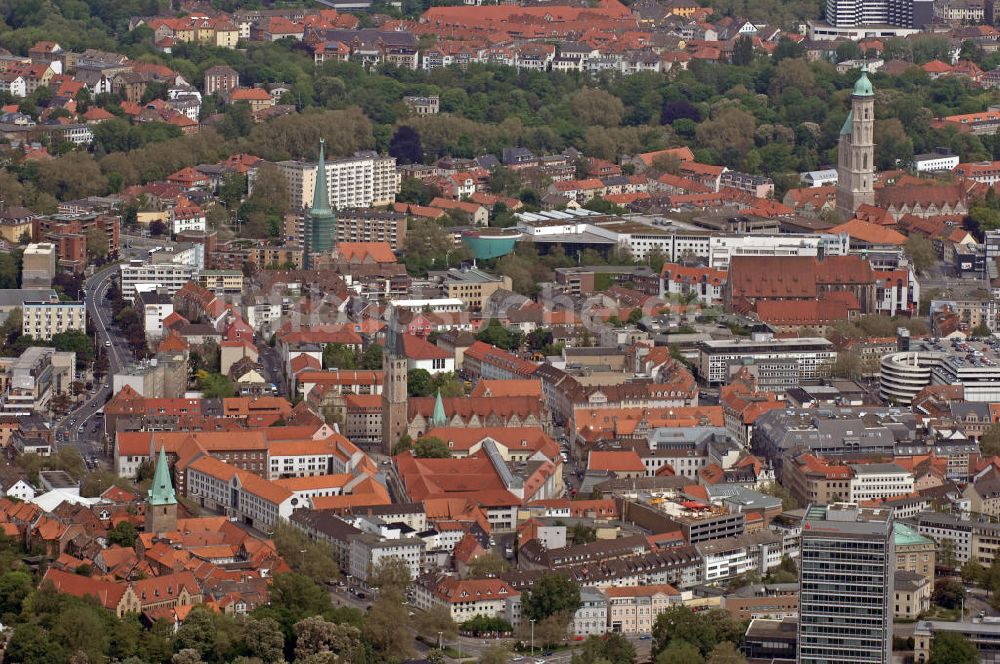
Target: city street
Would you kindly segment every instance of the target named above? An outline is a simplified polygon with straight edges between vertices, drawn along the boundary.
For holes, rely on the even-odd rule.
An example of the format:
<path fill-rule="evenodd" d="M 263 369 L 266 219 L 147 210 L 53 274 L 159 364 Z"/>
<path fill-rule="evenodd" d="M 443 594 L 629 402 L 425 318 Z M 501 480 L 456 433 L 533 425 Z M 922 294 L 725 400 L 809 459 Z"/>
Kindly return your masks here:
<path fill-rule="evenodd" d="M 93 323 L 95 348 L 97 352 L 106 351 L 108 356 L 108 374 L 99 382 L 95 381 L 92 392 L 87 398 L 54 423 L 58 446 L 69 444 L 76 447 L 85 461 L 104 454 L 104 419 L 97 414 L 109 397 L 111 377 L 131 358 L 131 352 L 123 340 L 113 334 L 111 310 L 105 297 L 118 270 L 118 264 L 111 264 L 104 267 L 85 281 L 85 299 L 88 316 Z M 111 341 L 111 346 L 106 346 L 105 341 Z"/>
<path fill-rule="evenodd" d="M 287 396 L 287 387 L 282 368 L 281 359 L 276 349 L 269 346 L 266 339 L 259 339 L 257 347 L 259 352 L 259 361 L 264 368 L 266 375 L 266 379 L 277 386 L 277 396 Z"/>

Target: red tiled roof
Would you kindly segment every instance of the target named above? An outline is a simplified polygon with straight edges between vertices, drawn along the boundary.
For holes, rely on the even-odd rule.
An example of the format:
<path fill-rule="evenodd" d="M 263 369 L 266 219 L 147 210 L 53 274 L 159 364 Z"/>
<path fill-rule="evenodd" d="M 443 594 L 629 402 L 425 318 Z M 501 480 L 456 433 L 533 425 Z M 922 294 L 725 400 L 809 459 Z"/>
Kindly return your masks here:
<path fill-rule="evenodd" d="M 440 359 L 445 360 L 454 358 L 453 354 L 447 352 L 422 338 L 409 334 L 403 334 L 402 339 L 403 355 L 410 360 L 422 361 Z"/>
<path fill-rule="evenodd" d="M 230 101 L 271 101 L 271 94 L 262 88 L 236 88 L 230 91 L 229 95 Z"/>
<path fill-rule="evenodd" d="M 592 470 L 616 472 L 645 472 L 645 466 L 638 454 L 633 450 L 619 450 L 615 451 L 591 451 L 588 460 L 588 470 Z"/>
<path fill-rule="evenodd" d="M 520 593 L 505 582 L 499 579 L 467 579 L 463 580 L 452 577 L 445 577 L 435 589 L 435 594 L 442 600 L 450 604 L 483 601 L 495 601 L 518 596 Z"/>
<path fill-rule="evenodd" d="M 829 256 L 821 260 L 811 257 L 736 256 L 732 259 L 729 273 L 730 287 L 733 297 L 792 299 L 816 299 L 819 285 L 844 285 L 867 284 L 874 282 L 874 274 L 868 262 L 857 256 Z"/>
<path fill-rule="evenodd" d="M 389 243 L 385 242 L 339 242 L 336 247 L 337 252 L 346 260 L 351 263 L 358 262 L 364 262 L 367 258 L 377 263 L 393 263 L 398 262 Z"/>

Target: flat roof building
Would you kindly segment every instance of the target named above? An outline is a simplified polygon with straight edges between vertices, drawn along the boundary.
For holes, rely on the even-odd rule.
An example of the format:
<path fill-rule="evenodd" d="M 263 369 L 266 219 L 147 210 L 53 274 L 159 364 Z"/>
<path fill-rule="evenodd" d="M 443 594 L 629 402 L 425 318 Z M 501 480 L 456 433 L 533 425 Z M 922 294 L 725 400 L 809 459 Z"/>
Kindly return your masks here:
<path fill-rule="evenodd" d="M 885 509 L 862 509 L 855 503 L 836 503 L 828 506 L 811 505 L 807 510 L 801 535 L 800 578 L 800 608 L 797 661 L 801 664 L 825 664 L 829 662 L 888 664 L 892 661 L 894 552 L 892 511 Z"/>

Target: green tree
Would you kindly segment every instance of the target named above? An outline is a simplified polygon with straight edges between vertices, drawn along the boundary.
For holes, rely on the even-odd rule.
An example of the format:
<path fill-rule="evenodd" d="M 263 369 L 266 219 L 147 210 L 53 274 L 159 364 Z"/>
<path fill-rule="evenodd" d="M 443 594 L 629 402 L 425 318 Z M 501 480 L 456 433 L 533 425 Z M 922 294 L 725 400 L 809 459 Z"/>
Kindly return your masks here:
<path fill-rule="evenodd" d="M 30 575 L 22 571 L 9 571 L 0 576 L 0 620 L 6 625 L 10 625 L 21 616 L 25 602 L 35 589 Z"/>
<path fill-rule="evenodd" d="M 270 587 L 269 604 L 254 611 L 254 617 L 258 618 L 269 617 L 275 619 L 281 626 L 286 636 L 290 636 L 296 623 L 308 617 L 317 616 L 332 617 L 336 613 L 328 591 L 322 588 L 309 578 L 299 573 L 286 573 L 275 576 Z M 360 612 L 353 613 L 343 613 L 344 621 L 360 624 Z"/>
<path fill-rule="evenodd" d="M 654 625 L 652 651 L 654 655 L 661 653 L 673 642 L 678 640 L 695 646 L 701 657 L 706 656 L 716 644 L 723 641 L 740 642 L 742 637 L 742 626 L 736 622 L 728 611 L 721 609 L 713 609 L 697 613 L 684 606 L 674 606 L 659 614 Z"/>
<path fill-rule="evenodd" d="M 734 41 L 731 59 L 732 64 L 739 66 L 746 66 L 752 63 L 754 56 L 752 39 L 747 35 L 742 35 Z"/>
<path fill-rule="evenodd" d="M 469 578 L 475 578 L 494 577 L 510 569 L 510 565 L 496 552 L 491 551 L 469 561 L 466 576 Z M 510 631 L 508 630 L 488 630 L 491 631 Z"/>
<path fill-rule="evenodd" d="M 981 321 L 977 326 L 970 331 L 970 335 L 975 338 L 986 338 L 991 337 L 993 333 L 989 326 L 985 321 Z"/>
<path fill-rule="evenodd" d="M 418 439 L 414 444 L 413 451 L 415 456 L 419 458 L 449 458 L 451 454 L 450 450 L 445 442 L 439 438 L 431 436 L 425 436 Z"/>
<path fill-rule="evenodd" d="M 5 660 L 27 664 L 52 664 L 66 661 L 66 654 L 60 644 L 53 642 L 48 632 L 42 627 L 33 623 L 27 623 L 18 626 L 14 629 L 5 651 Z"/>
<path fill-rule="evenodd" d="M 977 664 L 980 660 L 979 652 L 974 644 L 963 635 L 956 632 L 943 631 L 936 634 L 931 642 L 929 664 Z"/>
<path fill-rule="evenodd" d="M 981 206 L 973 206 L 969 212 L 969 217 L 974 224 L 982 231 L 993 230 L 1000 228 L 1000 211 L 995 209 Z"/>
<path fill-rule="evenodd" d="M 984 432 L 980 439 L 980 452 L 983 457 L 988 457 L 1000 455 L 1000 423 L 994 423 Z"/>
<path fill-rule="evenodd" d="M 573 614 L 580 605 L 580 588 L 565 575 L 554 573 L 550 573 L 538 580 L 522 598 L 522 613 L 528 619 L 534 619 L 540 621 L 559 613 Z"/>
<path fill-rule="evenodd" d="M 346 345 L 335 343 L 329 343 L 324 347 L 323 354 L 323 368 L 353 369 L 357 368 L 357 354 L 353 349 Z"/>
<path fill-rule="evenodd" d="M 257 658 L 267 663 L 284 661 L 284 635 L 278 622 L 272 618 L 267 617 L 260 619 L 250 617 L 243 625 L 244 642 L 249 655 Z"/>
<path fill-rule="evenodd" d="M 358 368 L 365 370 L 381 370 L 383 361 L 383 348 L 381 344 L 374 343 L 369 345 L 364 351 L 360 359 Z"/>
<path fill-rule="evenodd" d="M 905 248 L 906 252 L 910 257 L 917 271 L 922 272 L 933 266 L 937 258 L 936 253 L 930 241 L 923 235 L 919 233 L 911 233 L 906 240 Z"/>
<path fill-rule="evenodd" d="M 429 269 L 442 269 L 459 265 L 461 261 L 471 256 L 464 244 L 456 245 L 451 235 L 438 222 L 413 219 L 408 226 L 404 249 L 406 267 L 409 273 L 416 276 L 425 276 Z"/>
<path fill-rule="evenodd" d="M 275 165 L 265 163 L 257 171 L 253 184 L 252 192 L 238 210 L 238 217 L 242 224 L 241 235 L 254 238 L 276 237 L 281 234 L 284 215 L 290 207 L 290 201 L 285 180 Z"/>
<path fill-rule="evenodd" d="M 104 232 L 100 229 L 96 228 L 92 228 L 87 232 L 86 239 L 86 244 L 87 252 L 98 259 L 102 260 L 107 257 L 109 249 L 108 240 Z"/>
<path fill-rule="evenodd" d="M 395 593 L 402 596 L 411 582 L 412 577 L 409 566 L 403 558 L 389 557 L 381 560 L 371 571 L 370 582 L 372 586 L 379 589 L 381 594 Z"/>
<path fill-rule="evenodd" d="M 235 396 L 235 386 L 232 380 L 228 377 L 218 373 L 210 373 L 204 370 L 200 370 L 195 374 L 199 388 L 202 392 L 204 398 L 226 398 Z"/>
<path fill-rule="evenodd" d="M 520 346 L 522 337 L 520 333 L 509 330 L 501 324 L 499 320 L 491 318 L 485 327 L 484 326 L 476 336 L 477 340 L 485 342 L 506 350 L 514 350 Z"/>
<path fill-rule="evenodd" d="M 412 621 L 402 593 L 395 588 L 382 589 L 374 603 L 373 603 L 362 628 L 363 634 L 376 650 L 385 657 L 393 659 L 404 659 L 412 653 L 413 638 L 410 629 Z"/>
<path fill-rule="evenodd" d="M 325 620 L 317 615 L 297 622 L 294 626 L 295 647 L 294 649 L 296 661 L 308 662 L 310 657 L 327 653 L 338 656 L 340 661 L 358 661 L 353 655 L 359 653 L 362 646 L 360 629 L 352 625 L 340 624 Z"/>
<path fill-rule="evenodd" d="M 62 332 L 53 335 L 50 341 L 46 343 L 60 351 L 75 353 L 78 367 L 88 365 L 93 359 L 95 354 L 93 340 L 92 338 L 82 331 L 71 330 Z"/>
<path fill-rule="evenodd" d="M 937 561 L 943 567 L 954 570 L 958 565 L 958 562 L 955 550 L 954 540 L 947 538 L 941 538 L 937 543 Z"/>
<path fill-rule="evenodd" d="M 286 523 L 279 523 L 274 528 L 272 539 L 280 554 L 293 570 L 306 576 L 318 583 L 325 583 L 339 579 L 339 569 L 336 553 L 328 543 L 311 539 L 301 530 Z"/>
<path fill-rule="evenodd" d="M 426 397 L 431 395 L 434 391 L 434 383 L 430 373 L 424 369 L 415 369 L 408 372 L 407 377 L 407 385 L 409 397 Z"/>
<path fill-rule="evenodd" d="M 593 126 L 612 127 L 620 125 L 624 115 L 624 105 L 620 99 L 605 91 L 593 88 L 584 88 L 573 95 L 570 101 L 574 115 L 583 126 Z"/>
<path fill-rule="evenodd" d="M 681 639 L 673 639 L 670 644 L 657 655 L 655 659 L 655 664 L 704 664 L 705 660 L 697 647 Z"/>
<path fill-rule="evenodd" d="M 962 579 L 966 584 L 975 585 L 981 584 L 986 578 L 986 569 L 977 561 L 973 559 L 968 561 L 962 565 L 961 572 Z"/>
<path fill-rule="evenodd" d="M 635 648 L 626 637 L 619 633 L 611 632 L 603 637 L 589 636 L 579 649 L 572 656 L 571 664 L 599 664 L 603 663 L 618 664 L 635 664 L 637 658 Z"/>
<path fill-rule="evenodd" d="M 965 589 L 962 584 L 949 578 L 936 580 L 932 596 L 932 601 L 936 604 L 946 609 L 954 609 L 959 607 L 965 595 Z"/>
<path fill-rule="evenodd" d="M 736 648 L 733 643 L 727 641 L 718 644 L 711 650 L 706 660 L 706 664 L 747 664 L 747 660 Z"/>
<path fill-rule="evenodd" d="M 488 617 L 478 613 L 477 615 L 461 624 L 462 631 L 471 633 L 476 636 L 495 634 L 501 634 L 509 632 L 513 629 L 509 622 L 497 616 Z"/>
<path fill-rule="evenodd" d="M 568 529 L 567 535 L 571 542 L 575 545 L 590 543 L 596 541 L 597 537 L 596 530 L 592 527 L 588 526 L 583 523 L 577 523 Z"/>
<path fill-rule="evenodd" d="M 139 532 L 131 522 L 123 520 L 108 532 L 108 543 L 127 548 L 133 548 Z"/>
<path fill-rule="evenodd" d="M 440 631 L 442 638 L 449 639 L 458 636 L 458 626 L 452 618 L 449 608 L 439 606 L 434 606 L 424 611 L 417 613 L 414 618 L 414 625 L 417 633 L 427 638 L 436 637 Z"/>

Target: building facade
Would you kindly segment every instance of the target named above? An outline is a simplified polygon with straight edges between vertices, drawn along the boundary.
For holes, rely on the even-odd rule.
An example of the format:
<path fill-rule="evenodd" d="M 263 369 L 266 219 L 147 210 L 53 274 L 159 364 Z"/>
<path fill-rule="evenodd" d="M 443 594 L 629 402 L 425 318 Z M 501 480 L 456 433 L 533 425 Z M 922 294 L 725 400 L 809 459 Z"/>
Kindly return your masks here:
<path fill-rule="evenodd" d="M 25 301 L 22 307 L 22 334 L 36 339 L 51 340 L 53 335 L 71 331 L 86 332 L 86 304 L 81 301 L 62 301 L 58 302 L 40 301 Z"/>
<path fill-rule="evenodd" d="M 827 506 L 809 506 L 801 533 L 800 575 L 800 614 L 798 630 L 798 662 L 802 664 L 824 664 L 830 661 L 887 664 L 892 661 L 894 578 L 894 546 L 891 510 L 860 509 L 857 504 L 839 503 Z"/>

